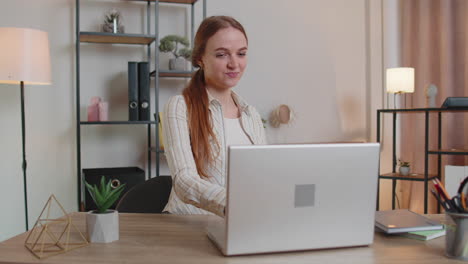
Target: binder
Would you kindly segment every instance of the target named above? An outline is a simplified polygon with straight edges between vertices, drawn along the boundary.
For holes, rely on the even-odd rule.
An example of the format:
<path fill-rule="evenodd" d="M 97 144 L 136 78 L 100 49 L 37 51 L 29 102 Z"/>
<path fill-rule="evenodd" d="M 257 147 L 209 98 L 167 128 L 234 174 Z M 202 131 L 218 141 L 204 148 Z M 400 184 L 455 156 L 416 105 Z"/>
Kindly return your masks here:
<path fill-rule="evenodd" d="M 150 100 L 149 77 L 150 79 L 149 72 L 149 66 L 148 62 L 138 62 L 138 78 L 139 112 L 139 121 L 150 121 Z"/>
<path fill-rule="evenodd" d="M 138 67 L 137 62 L 128 62 L 128 95 L 129 105 L 128 103 L 129 109 L 129 121 L 138 121 L 139 119 L 139 109 L 138 104 L 139 106 L 138 89 Z"/>

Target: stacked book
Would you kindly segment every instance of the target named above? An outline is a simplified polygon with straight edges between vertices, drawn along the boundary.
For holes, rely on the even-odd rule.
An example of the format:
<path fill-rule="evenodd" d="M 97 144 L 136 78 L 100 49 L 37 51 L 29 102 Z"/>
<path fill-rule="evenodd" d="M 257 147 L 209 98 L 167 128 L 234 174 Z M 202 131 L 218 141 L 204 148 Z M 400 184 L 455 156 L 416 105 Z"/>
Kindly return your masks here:
<path fill-rule="evenodd" d="M 401 209 L 399 210 L 381 211 L 377 211 L 375 215 L 375 226 L 381 231 L 388 234 L 395 234 L 406 237 L 421 240 L 427 240 L 439 237 L 445 235 L 445 230 L 443 225 L 438 222 L 406 209 Z"/>
<path fill-rule="evenodd" d="M 132 62 L 128 62 L 128 89 L 129 111 L 129 121 L 150 121 L 150 87 L 149 62 Z"/>

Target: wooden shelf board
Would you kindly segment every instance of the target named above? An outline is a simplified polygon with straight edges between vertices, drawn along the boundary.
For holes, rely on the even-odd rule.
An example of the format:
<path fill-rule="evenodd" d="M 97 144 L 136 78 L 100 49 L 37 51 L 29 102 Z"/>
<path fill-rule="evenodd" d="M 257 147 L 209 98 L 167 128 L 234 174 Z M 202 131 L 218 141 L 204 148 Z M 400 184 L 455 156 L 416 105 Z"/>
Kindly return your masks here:
<path fill-rule="evenodd" d="M 376 110 L 379 112 L 386 113 L 393 113 L 418 112 L 422 113 L 429 112 L 464 112 L 468 111 L 468 108 L 464 108 L 460 107 L 461 108 L 417 108 L 397 109 L 380 109 Z"/>
<path fill-rule="evenodd" d="M 150 35 L 140 34 L 119 34 L 103 32 L 80 32 L 80 42 L 95 43 L 119 44 L 129 44 L 146 45 L 150 44 L 155 41 L 155 37 Z"/>
<path fill-rule="evenodd" d="M 400 180 L 419 181 L 424 181 L 424 174 L 416 173 L 411 173 L 408 175 L 407 176 L 399 174 L 400 173 L 387 173 L 379 176 L 379 178 L 384 179 L 395 179 Z M 433 174 L 429 174 L 428 176 L 428 180 L 430 180 L 434 178 L 437 178 L 438 176 Z"/>
<path fill-rule="evenodd" d="M 159 75 L 160 77 L 185 78 L 191 78 L 193 73 L 192 71 L 174 71 L 161 70 L 159 71 Z M 152 77 L 154 77 L 155 73 L 155 71 L 154 71 L 149 75 Z"/>
<path fill-rule="evenodd" d="M 101 121 L 93 122 L 85 121 L 81 121 L 80 124 L 83 125 L 135 125 L 152 124 L 156 124 L 156 122 L 154 121 Z"/>
<path fill-rule="evenodd" d="M 430 149 L 429 154 L 438 154 L 455 155 L 468 155 L 468 150 L 466 149 L 439 149 L 437 150 L 431 150 Z"/>
<path fill-rule="evenodd" d="M 184 4 L 192 4 L 197 2 L 199 0 L 161 0 L 158 2 L 163 3 L 167 3 Z M 126 0 L 129 1 L 142 1 L 147 2 L 148 0 Z M 155 2 L 155 0 L 149 0 L 151 2 Z"/>

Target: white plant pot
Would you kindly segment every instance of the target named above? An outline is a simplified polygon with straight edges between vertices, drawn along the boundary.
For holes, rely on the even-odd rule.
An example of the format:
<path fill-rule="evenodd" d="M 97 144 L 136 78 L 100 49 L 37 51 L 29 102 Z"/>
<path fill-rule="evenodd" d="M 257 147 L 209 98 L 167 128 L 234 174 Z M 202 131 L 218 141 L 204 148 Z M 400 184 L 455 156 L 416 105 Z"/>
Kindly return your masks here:
<path fill-rule="evenodd" d="M 181 57 L 177 58 L 173 58 L 169 60 L 169 68 L 170 70 L 185 71 L 187 67 L 187 60 Z"/>
<path fill-rule="evenodd" d="M 91 211 L 87 213 L 86 218 L 87 230 L 89 241 L 93 243 L 107 243 L 115 241 L 119 239 L 119 216 L 118 211 L 114 210 L 108 210 L 106 213 L 100 214 L 95 213 Z"/>
<path fill-rule="evenodd" d="M 409 175 L 410 171 L 410 167 L 400 167 L 399 170 L 400 174 L 405 176 Z"/>

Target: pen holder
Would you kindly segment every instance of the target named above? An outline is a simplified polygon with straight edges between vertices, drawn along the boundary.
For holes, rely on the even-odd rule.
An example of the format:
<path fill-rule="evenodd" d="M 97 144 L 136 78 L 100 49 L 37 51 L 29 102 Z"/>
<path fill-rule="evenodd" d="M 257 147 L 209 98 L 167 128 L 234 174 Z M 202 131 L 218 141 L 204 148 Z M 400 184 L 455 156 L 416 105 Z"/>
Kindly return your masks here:
<path fill-rule="evenodd" d="M 468 214 L 456 213 L 446 212 L 446 220 L 447 224 L 446 229 L 446 248 L 445 252 L 448 257 L 460 260 L 468 261 Z"/>

